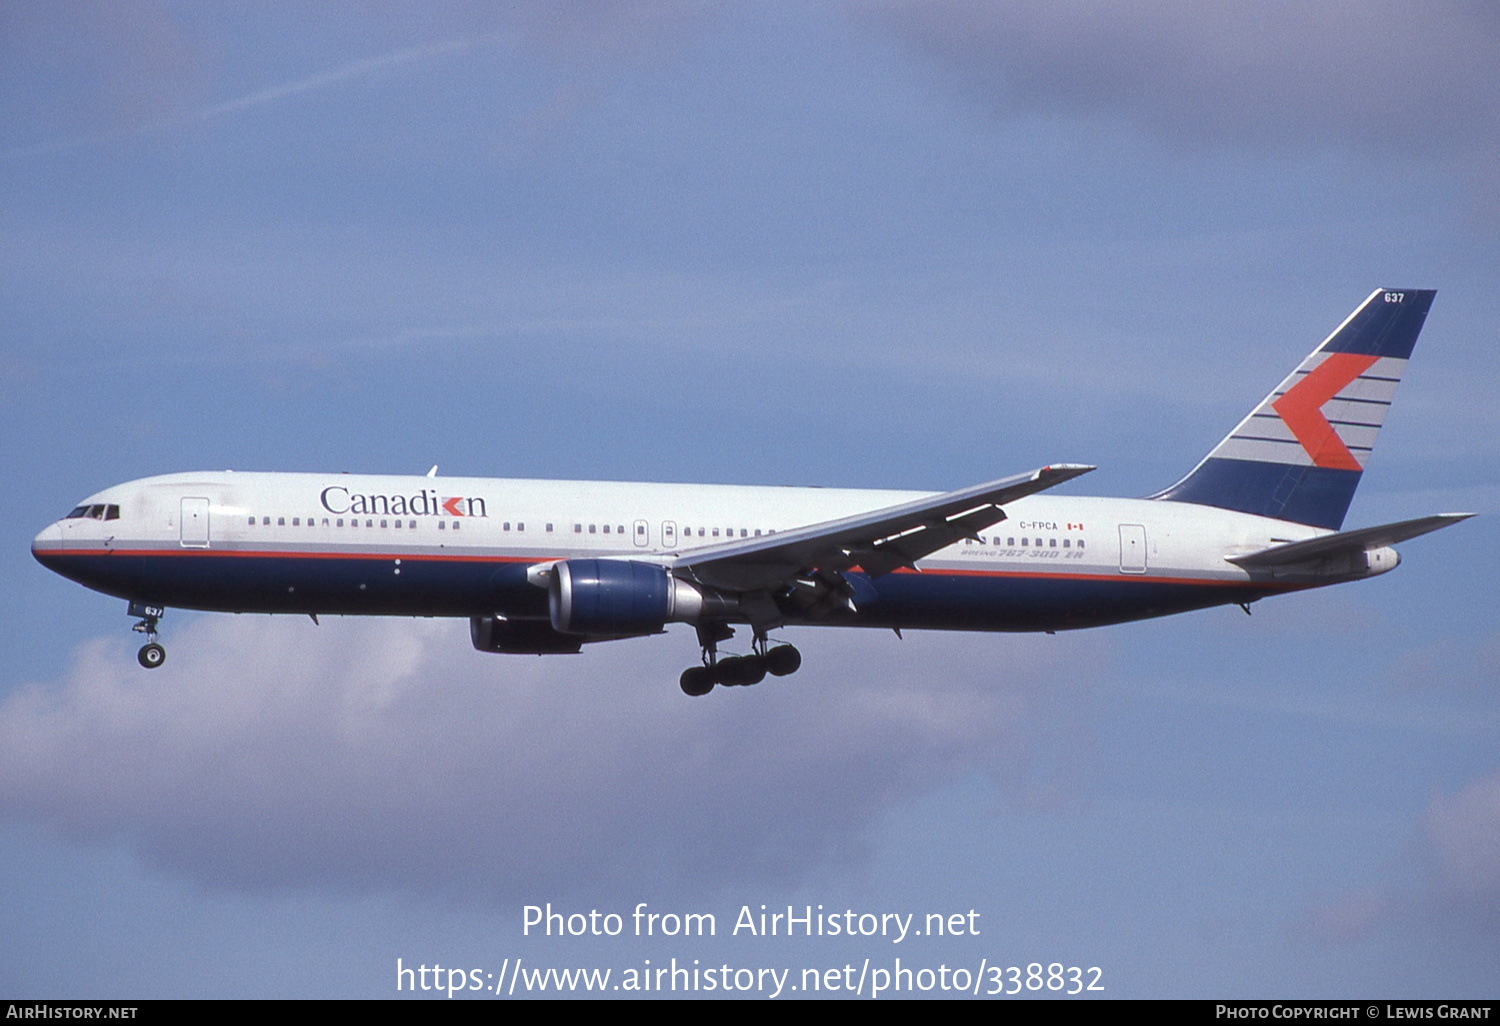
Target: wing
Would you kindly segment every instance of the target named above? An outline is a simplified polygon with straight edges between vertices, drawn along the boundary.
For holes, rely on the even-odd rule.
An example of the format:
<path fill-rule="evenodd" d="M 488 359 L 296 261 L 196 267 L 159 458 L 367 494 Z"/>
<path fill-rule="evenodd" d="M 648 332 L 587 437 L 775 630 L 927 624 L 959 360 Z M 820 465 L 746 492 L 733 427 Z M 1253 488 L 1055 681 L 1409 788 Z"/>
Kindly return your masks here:
<path fill-rule="evenodd" d="M 1227 561 L 1247 569 L 1261 569 L 1293 565 L 1321 558 L 1349 553 L 1356 553 L 1387 546 L 1450 526 L 1474 515 L 1469 513 L 1450 513 L 1326 535 L 1307 540 L 1279 545 L 1250 554 L 1225 557 Z"/>
<path fill-rule="evenodd" d="M 872 577 L 880 577 L 900 567 L 912 567 L 923 557 L 1007 518 L 1002 505 L 1051 487 L 1095 469 L 1088 465 L 1054 464 L 1031 472 L 866 513 L 755 538 L 696 549 L 680 556 L 671 564 L 674 571 L 706 585 L 739 592 L 756 591 L 789 582 L 813 571 L 842 571 L 858 566 Z"/>

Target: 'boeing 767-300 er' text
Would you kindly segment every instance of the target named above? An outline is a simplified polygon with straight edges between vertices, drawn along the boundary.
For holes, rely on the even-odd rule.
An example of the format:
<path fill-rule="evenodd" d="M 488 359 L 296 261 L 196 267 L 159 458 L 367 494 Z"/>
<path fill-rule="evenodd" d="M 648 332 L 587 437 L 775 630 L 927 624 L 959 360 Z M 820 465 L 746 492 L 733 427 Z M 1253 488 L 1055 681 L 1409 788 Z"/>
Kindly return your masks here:
<path fill-rule="evenodd" d="M 1118 623 L 1226 604 L 1374 576 L 1398 565 L 1393 544 L 1450 525 L 1470 514 L 1445 514 L 1348 531 L 1340 528 L 1435 293 L 1431 290 L 1378 289 L 1178 483 L 1143 500 L 1039 495 L 1093 468 L 1065 463 L 943 494 L 835 489 L 453 478 L 289 473 L 185 473 L 136 480 L 91 495 L 32 542 L 43 565 L 90 588 L 125 599 L 148 641 L 138 659 L 148 669 L 166 658 L 156 632 L 165 607 L 247 612 L 468 617 L 475 648 L 496 653 L 576 653 L 586 643 L 661 633 L 673 621 L 694 625 L 703 658 L 681 676 L 681 688 L 694 695 L 795 672 L 802 657 L 790 644 L 771 645 L 769 633 L 788 625 L 1045 632 Z M 749 653 L 721 658 L 718 646 L 748 627 Z"/>

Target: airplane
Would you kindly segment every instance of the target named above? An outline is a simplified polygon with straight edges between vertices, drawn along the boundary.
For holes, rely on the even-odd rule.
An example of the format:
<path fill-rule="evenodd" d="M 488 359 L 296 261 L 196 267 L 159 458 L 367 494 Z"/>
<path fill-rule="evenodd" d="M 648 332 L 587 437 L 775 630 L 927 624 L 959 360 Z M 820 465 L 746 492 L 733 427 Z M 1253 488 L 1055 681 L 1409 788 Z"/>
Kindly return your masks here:
<path fill-rule="evenodd" d="M 771 632 L 802 625 L 1047 633 L 1132 621 L 1222 605 L 1248 606 L 1267 596 L 1372 577 L 1396 568 L 1394 545 L 1474 515 L 1453 512 L 1345 532 L 1343 520 L 1436 291 L 1378 288 L 1180 481 L 1144 499 L 1039 494 L 1095 468 L 1064 462 L 947 493 L 813 488 L 464 478 L 340 474 L 201 472 L 149 477 L 102 490 L 36 535 L 31 551 L 45 567 L 95 590 L 123 599 L 146 639 L 137 659 L 147 669 L 163 665 L 158 624 L 167 607 L 232 612 L 466 617 L 476 650 L 518 654 L 578 653 L 584 644 L 663 633 L 670 622 L 695 626 L 701 661 L 681 673 L 680 688 L 690 696 L 794 673 L 803 661 L 797 647 L 771 641 Z M 721 657 L 718 648 L 748 627 L 749 652 Z"/>

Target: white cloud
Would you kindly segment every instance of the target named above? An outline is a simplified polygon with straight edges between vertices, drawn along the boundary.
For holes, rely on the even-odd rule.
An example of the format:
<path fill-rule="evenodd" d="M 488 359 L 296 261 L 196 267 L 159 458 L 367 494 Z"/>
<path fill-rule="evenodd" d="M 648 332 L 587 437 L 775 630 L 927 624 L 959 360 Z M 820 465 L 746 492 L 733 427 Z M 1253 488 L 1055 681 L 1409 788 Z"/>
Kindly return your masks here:
<path fill-rule="evenodd" d="M 1473 153 L 1486 153 L 1500 134 L 1500 82 L 1491 72 L 1500 56 L 1500 15 L 1485 1 L 1342 0 L 1312 5 L 1288 0 L 1250 5 L 1167 0 L 1128 3 L 1081 0 L 1034 4 L 942 0 L 922 3 L 893 2 L 884 6 L 899 35 L 958 76 L 960 85 L 995 112 L 1053 111 L 1122 115 L 1171 136 L 1236 142 L 1251 138 L 1279 142 L 1295 139 L 1368 145 L 1387 152 L 1402 152 L 1416 141 Z"/>
<path fill-rule="evenodd" d="M 1500 771 L 1471 783 L 1453 795 L 1436 797 L 1429 808 L 1425 823 L 1435 856 L 1440 881 L 1447 893 L 1471 908 L 1479 906 L 1500 912 Z"/>
<path fill-rule="evenodd" d="M 307 621 L 209 617 L 169 631 L 170 661 L 157 673 L 140 672 L 123 642 L 98 640 L 84 645 L 63 682 L 19 689 L 0 707 L 0 809 L 82 841 L 122 840 L 161 868 L 216 886 L 408 889 L 485 902 L 575 893 L 594 898 L 668 884 L 677 893 L 748 881 L 789 881 L 860 868 L 882 812 L 966 773 L 1012 771 L 1026 759 L 1016 731 L 1048 677 L 1055 639 L 871 635 L 829 631 L 801 633 L 807 665 L 797 677 L 689 700 L 675 687 L 676 674 L 696 652 L 690 634 L 600 646 L 577 657 L 501 657 L 472 652 L 460 624 L 423 621 Z"/>

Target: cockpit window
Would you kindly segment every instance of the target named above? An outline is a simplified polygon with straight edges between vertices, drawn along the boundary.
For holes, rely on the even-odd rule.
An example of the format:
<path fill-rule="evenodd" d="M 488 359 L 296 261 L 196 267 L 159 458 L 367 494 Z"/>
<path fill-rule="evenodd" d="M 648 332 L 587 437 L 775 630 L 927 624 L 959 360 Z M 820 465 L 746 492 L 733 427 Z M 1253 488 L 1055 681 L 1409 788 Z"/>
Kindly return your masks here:
<path fill-rule="evenodd" d="M 63 519 L 74 519 L 87 518 L 101 520 L 112 520 L 119 519 L 120 513 L 120 508 L 118 504 L 94 504 L 77 506 Z"/>

